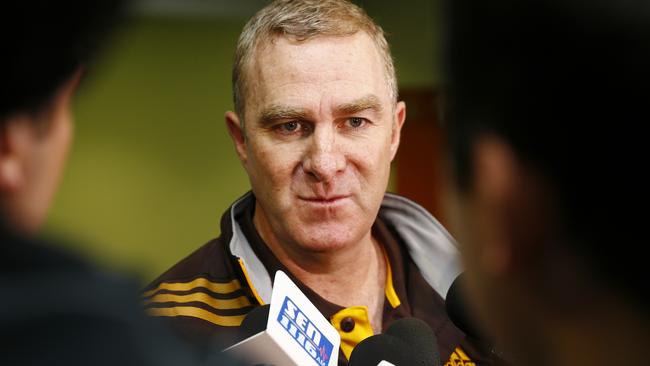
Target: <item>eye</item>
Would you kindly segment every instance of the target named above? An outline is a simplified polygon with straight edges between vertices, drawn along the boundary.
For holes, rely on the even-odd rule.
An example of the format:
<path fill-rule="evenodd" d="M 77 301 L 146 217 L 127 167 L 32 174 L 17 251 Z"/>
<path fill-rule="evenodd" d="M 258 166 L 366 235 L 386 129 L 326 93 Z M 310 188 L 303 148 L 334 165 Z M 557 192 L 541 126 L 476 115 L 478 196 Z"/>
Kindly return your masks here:
<path fill-rule="evenodd" d="M 356 117 L 352 117 L 347 120 L 347 122 L 348 126 L 354 129 L 360 128 L 361 127 L 365 125 L 366 121 L 364 118 Z"/>
<path fill-rule="evenodd" d="M 286 134 L 291 134 L 297 131 L 300 127 L 300 123 L 296 121 L 290 121 L 288 122 L 282 123 L 277 126 L 277 128 L 281 133 Z"/>

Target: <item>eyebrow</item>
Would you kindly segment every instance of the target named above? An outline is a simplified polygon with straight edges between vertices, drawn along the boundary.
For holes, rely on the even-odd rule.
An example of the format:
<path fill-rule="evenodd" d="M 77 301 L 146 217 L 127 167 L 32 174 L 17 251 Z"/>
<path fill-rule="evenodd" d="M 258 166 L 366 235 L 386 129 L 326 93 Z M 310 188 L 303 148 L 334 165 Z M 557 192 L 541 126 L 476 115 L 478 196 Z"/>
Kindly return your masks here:
<path fill-rule="evenodd" d="M 267 108 L 261 112 L 260 121 L 263 126 L 267 126 L 272 124 L 277 121 L 282 120 L 304 120 L 308 118 L 309 112 L 305 109 L 286 106 L 280 105 L 272 105 Z"/>
<path fill-rule="evenodd" d="M 381 113 L 383 109 L 381 104 L 379 98 L 374 95 L 370 94 L 348 103 L 341 104 L 336 107 L 337 113 L 345 115 L 350 115 L 358 113 L 367 110 L 371 110 L 377 113 Z"/>
<path fill-rule="evenodd" d="M 275 104 L 277 105 L 271 105 L 262 111 L 259 118 L 261 126 L 267 126 L 271 125 L 277 121 L 286 120 L 308 120 L 311 114 L 308 109 L 294 107 Z M 383 109 L 378 97 L 370 94 L 348 103 L 339 104 L 335 108 L 336 114 L 347 115 L 352 115 L 368 109 L 380 114 Z"/>

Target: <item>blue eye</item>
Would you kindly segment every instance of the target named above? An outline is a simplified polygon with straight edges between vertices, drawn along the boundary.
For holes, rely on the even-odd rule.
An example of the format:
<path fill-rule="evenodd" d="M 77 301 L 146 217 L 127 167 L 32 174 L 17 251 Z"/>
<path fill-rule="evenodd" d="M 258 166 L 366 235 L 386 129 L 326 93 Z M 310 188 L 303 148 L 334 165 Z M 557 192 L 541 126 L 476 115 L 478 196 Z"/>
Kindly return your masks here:
<path fill-rule="evenodd" d="M 291 133 L 297 131 L 300 126 L 298 122 L 294 121 L 284 123 L 280 124 L 278 128 L 279 128 L 280 132 L 287 133 Z"/>

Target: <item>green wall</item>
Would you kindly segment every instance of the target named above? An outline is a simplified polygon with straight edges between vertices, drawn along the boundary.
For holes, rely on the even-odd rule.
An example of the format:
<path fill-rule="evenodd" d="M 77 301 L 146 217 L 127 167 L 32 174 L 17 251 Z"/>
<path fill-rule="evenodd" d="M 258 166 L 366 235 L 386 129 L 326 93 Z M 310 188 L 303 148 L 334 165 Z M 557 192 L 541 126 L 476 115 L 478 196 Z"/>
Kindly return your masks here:
<path fill-rule="evenodd" d="M 441 41 L 440 32 L 441 11 L 439 0 L 404 0 L 400 1 L 382 0 L 366 0 L 359 3 L 377 23 L 381 25 L 385 32 L 394 58 L 400 88 L 425 88 L 439 85 L 441 79 L 440 70 L 439 50 Z"/>
<path fill-rule="evenodd" d="M 223 123 L 223 113 L 230 108 L 230 68 L 234 43 L 243 23 L 222 21 L 186 21 L 166 19 L 137 19 L 132 22 L 116 40 L 92 77 L 80 92 L 75 104 L 76 136 L 68 167 L 49 222 L 49 229 L 72 237 L 85 253 L 109 264 L 135 269 L 150 278 L 219 233 L 219 219 L 223 210 L 250 186 L 237 160 Z"/>
<path fill-rule="evenodd" d="M 146 282 L 219 233 L 220 216 L 234 200 L 249 189 L 249 183 L 237 159 L 223 122 L 224 111 L 231 109 L 230 69 L 235 42 L 245 20 L 205 18 L 193 19 L 138 17 L 126 26 L 91 73 L 75 101 L 76 135 L 67 170 L 45 231 L 67 239 L 65 244 L 95 260 L 109 266 L 136 272 Z M 402 88 L 436 85 L 438 79 L 435 71 L 433 17 L 428 1 L 416 1 L 409 14 L 396 15 L 391 1 L 363 4 L 389 33 Z"/>

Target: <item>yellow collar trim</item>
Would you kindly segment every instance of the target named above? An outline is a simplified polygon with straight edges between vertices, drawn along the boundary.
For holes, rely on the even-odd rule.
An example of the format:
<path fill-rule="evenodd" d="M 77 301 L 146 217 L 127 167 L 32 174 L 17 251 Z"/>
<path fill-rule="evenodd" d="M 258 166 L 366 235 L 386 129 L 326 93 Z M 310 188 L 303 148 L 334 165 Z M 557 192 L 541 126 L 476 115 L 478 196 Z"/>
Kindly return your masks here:
<path fill-rule="evenodd" d="M 259 295 L 251 280 L 245 267 L 242 259 L 238 257 L 238 262 L 243 273 L 247 283 L 253 295 L 260 305 L 264 305 L 265 304 L 261 297 Z"/>
<path fill-rule="evenodd" d="M 390 304 L 393 308 L 397 308 L 402 303 L 397 295 L 393 285 L 392 271 L 389 259 L 385 250 L 381 245 L 381 249 L 385 259 L 386 267 L 386 278 L 385 291 L 385 295 Z"/>

